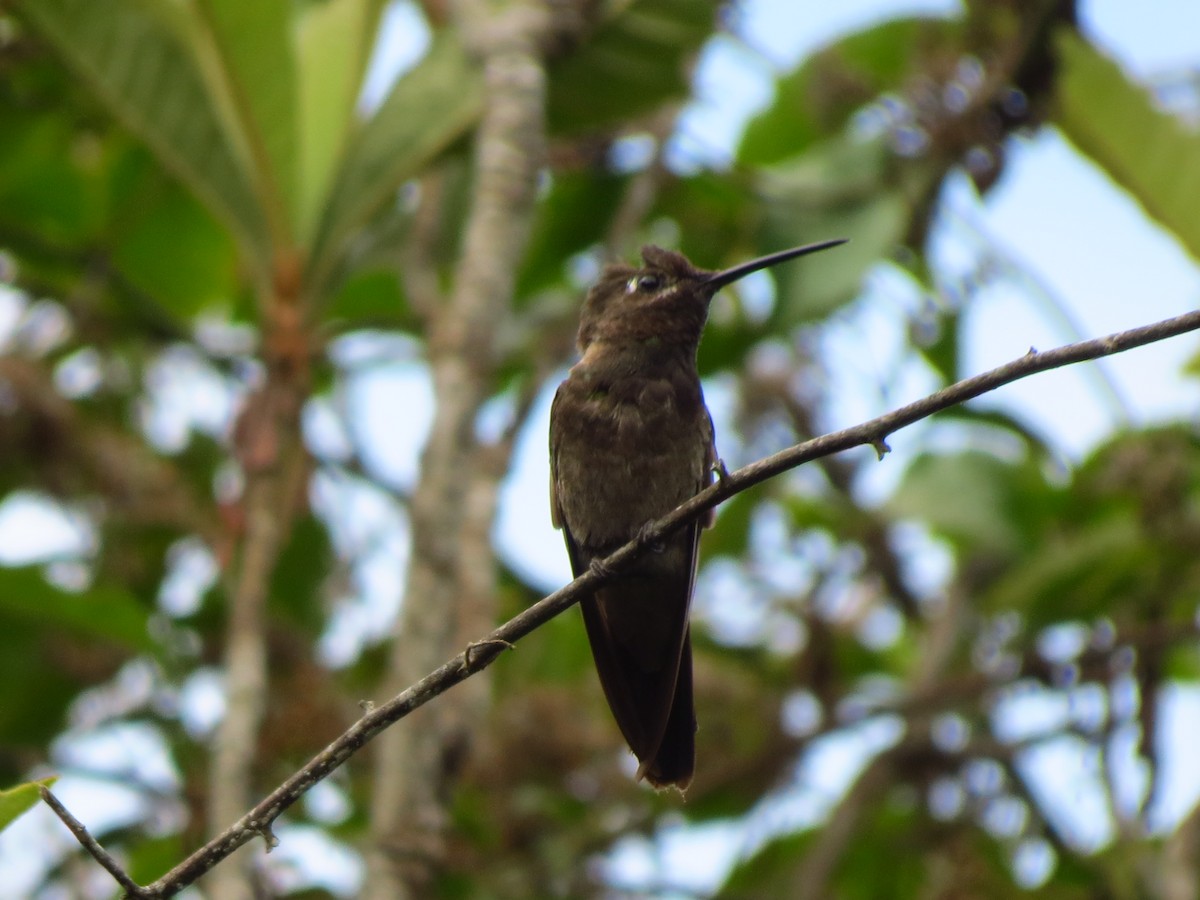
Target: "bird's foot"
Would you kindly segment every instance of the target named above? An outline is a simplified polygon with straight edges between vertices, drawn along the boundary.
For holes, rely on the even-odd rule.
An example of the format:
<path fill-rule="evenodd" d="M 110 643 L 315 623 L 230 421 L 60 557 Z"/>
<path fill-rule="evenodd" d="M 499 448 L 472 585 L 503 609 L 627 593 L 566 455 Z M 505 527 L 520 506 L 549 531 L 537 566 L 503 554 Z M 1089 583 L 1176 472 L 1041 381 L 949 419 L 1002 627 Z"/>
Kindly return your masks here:
<path fill-rule="evenodd" d="M 652 520 L 644 524 L 638 531 L 636 535 L 636 539 L 639 545 L 646 546 L 649 551 L 656 554 L 660 554 L 664 552 L 666 547 L 665 539 L 661 538 L 654 539 L 652 535 L 656 522 Z"/>
<path fill-rule="evenodd" d="M 616 572 L 603 558 L 597 557 L 591 560 L 588 567 L 590 571 L 601 578 L 607 579 L 614 576 Z"/>
<path fill-rule="evenodd" d="M 710 467 L 712 472 L 715 476 L 717 481 L 725 481 L 729 476 L 729 472 L 725 463 L 722 458 L 717 458 Z"/>

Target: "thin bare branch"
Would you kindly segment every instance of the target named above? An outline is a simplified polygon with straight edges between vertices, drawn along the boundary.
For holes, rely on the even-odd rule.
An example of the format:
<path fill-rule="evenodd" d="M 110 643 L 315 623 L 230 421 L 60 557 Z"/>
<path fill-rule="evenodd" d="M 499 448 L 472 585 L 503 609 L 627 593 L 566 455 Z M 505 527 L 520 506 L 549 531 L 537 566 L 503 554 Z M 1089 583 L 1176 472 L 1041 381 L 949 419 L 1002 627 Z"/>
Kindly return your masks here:
<path fill-rule="evenodd" d="M 76 819 L 47 787 L 41 785 L 40 792 L 43 801 L 54 811 L 84 848 L 118 883 L 129 897 L 139 900 L 153 896 L 134 882 L 112 855 L 107 852 L 90 834 L 84 825 Z"/>

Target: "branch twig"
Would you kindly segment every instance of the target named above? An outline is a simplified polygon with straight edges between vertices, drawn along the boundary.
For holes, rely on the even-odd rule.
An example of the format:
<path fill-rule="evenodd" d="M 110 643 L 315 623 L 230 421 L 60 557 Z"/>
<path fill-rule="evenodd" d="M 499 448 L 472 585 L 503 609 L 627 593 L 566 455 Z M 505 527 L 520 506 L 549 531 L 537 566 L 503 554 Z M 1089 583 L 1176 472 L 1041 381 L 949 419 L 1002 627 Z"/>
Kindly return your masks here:
<path fill-rule="evenodd" d="M 91 835 L 83 824 L 70 813 L 51 791 L 48 787 L 40 786 L 40 795 L 44 802 L 54 811 L 84 848 L 118 883 L 126 893 L 126 896 L 137 900 L 154 896 L 135 883 L 111 854 L 106 851 Z"/>
<path fill-rule="evenodd" d="M 257 834 L 270 835 L 271 824 L 316 783 L 331 773 L 382 731 L 463 680 L 488 667 L 506 649 L 614 577 L 647 548 L 721 502 L 757 484 L 814 459 L 859 446 L 871 446 L 886 452 L 886 438 L 892 433 L 940 411 L 1027 376 L 1079 362 L 1099 358 L 1200 329 L 1200 311 L 1093 340 L 1066 345 L 1041 354 L 1034 350 L 1013 362 L 965 380 L 868 422 L 800 443 L 729 474 L 647 528 L 637 538 L 611 554 L 597 567 L 525 610 L 382 705 L 373 709 L 240 819 L 157 881 L 135 892 L 127 875 L 117 878 L 133 898 L 166 898 L 179 892 Z M 77 833 L 81 842 L 96 857 L 90 845 Z"/>

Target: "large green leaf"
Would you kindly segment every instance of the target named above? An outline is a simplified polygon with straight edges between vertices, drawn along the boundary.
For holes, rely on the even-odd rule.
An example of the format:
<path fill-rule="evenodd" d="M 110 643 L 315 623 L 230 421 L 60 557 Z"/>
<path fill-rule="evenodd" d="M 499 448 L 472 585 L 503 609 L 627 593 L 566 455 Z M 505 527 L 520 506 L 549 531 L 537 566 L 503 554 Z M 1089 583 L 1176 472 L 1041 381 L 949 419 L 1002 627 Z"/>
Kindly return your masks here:
<path fill-rule="evenodd" d="M 294 225 L 298 203 L 297 154 L 296 70 L 291 37 L 291 0 L 198 0 L 196 7 L 207 27 L 221 84 L 235 116 L 240 138 L 249 155 L 255 187 L 276 247 L 291 245 L 295 234 Z"/>
<path fill-rule="evenodd" d="M 50 584 L 35 567 L 0 568 L 0 620 L 19 620 L 41 628 L 61 629 L 87 639 L 98 639 L 130 650 L 151 651 L 156 647 L 146 628 L 150 609 L 127 592 L 117 587 L 98 586 L 79 592 L 65 591 Z"/>
<path fill-rule="evenodd" d="M 766 897 L 784 897 L 793 889 L 792 876 L 797 866 L 811 848 L 817 837 L 815 831 L 807 830 L 786 833 L 765 843 L 752 854 L 738 862 L 728 875 L 724 884 L 715 896 L 725 898 Z"/>
<path fill-rule="evenodd" d="M 936 173 L 931 163 L 895 159 L 883 139 L 861 140 L 843 135 L 817 143 L 809 150 L 765 171 L 759 180 L 765 215 L 759 251 L 764 253 L 811 241 L 833 238 L 849 238 L 850 244 L 817 255 L 801 264 L 780 267 L 773 274 L 779 287 L 774 322 L 780 328 L 823 317 L 857 295 L 865 271 L 878 260 L 890 257 L 905 240 L 914 211 L 932 187 Z"/>
<path fill-rule="evenodd" d="M 327 194 L 334 167 L 348 137 L 379 7 L 377 0 L 330 0 L 324 3 L 307 6 L 300 20 L 297 38 L 299 190 L 299 213 L 298 232 L 302 244 L 310 241 L 318 223 L 321 204 Z"/>
<path fill-rule="evenodd" d="M 79 673 L 64 671 L 63 660 L 73 661 L 79 658 L 80 641 L 67 643 L 60 634 L 51 634 L 24 621 L 12 621 L 0 612 L 0 682 L 3 686 L 5 701 L 0 707 L 0 745 L 6 752 L 0 753 L 0 781 L 9 782 L 23 778 L 27 766 L 12 749 L 19 747 L 29 751 L 53 740 L 64 726 L 69 708 L 88 679 L 79 677 Z M 109 675 L 123 658 L 106 656 L 101 662 L 108 663 L 101 674 Z M 45 758 L 45 750 L 40 750 L 36 758 Z"/>
<path fill-rule="evenodd" d="M 129 875 L 136 883 L 147 884 L 160 877 L 187 855 L 187 847 L 179 834 L 168 834 L 151 837 L 143 834 L 137 834 L 137 840 L 122 842 L 124 865 Z"/>
<path fill-rule="evenodd" d="M 168 0 L 24 0 L 15 0 L 15 6 L 121 123 L 148 146 L 165 167 L 186 184 L 235 235 L 252 264 L 266 265 L 268 243 L 261 213 L 238 158 L 227 137 L 189 47 L 167 18 L 179 15 Z"/>
<path fill-rule="evenodd" d="M 46 253 L 92 237 L 102 221 L 106 197 L 101 183 L 112 155 L 102 151 L 87 155 L 70 152 L 78 146 L 78 133 L 68 115 L 45 115 L 38 107 L 49 98 L 60 99 L 59 86 L 40 84 L 26 91 L 10 81 L 0 86 L 0 233 L 5 244 L 21 251 L 30 240 L 38 241 Z M 105 146 L 94 141 L 93 149 Z"/>
<path fill-rule="evenodd" d="M 173 316 L 179 321 L 168 330 L 183 335 L 194 312 L 227 300 L 237 282 L 237 248 L 231 235 L 181 182 L 166 172 L 149 150 L 121 130 L 97 125 L 95 104 L 68 82 L 68 73 L 48 56 L 10 70 L 0 89 L 0 241 L 18 260 L 19 283 L 33 293 L 74 296 L 76 305 L 85 301 L 77 291 L 80 277 L 102 258 L 113 272 L 107 279 L 91 278 L 85 302 L 106 317 L 107 327 L 161 325 Z"/>
<path fill-rule="evenodd" d="M 909 467 L 901 484 L 886 506 L 887 512 L 894 517 L 918 520 L 962 549 L 988 557 L 1012 558 L 1036 540 L 1052 499 L 1050 491 L 1036 465 L 1028 461 L 1011 462 L 985 452 L 967 451 L 952 455 L 923 455 L 916 458 Z"/>
<path fill-rule="evenodd" d="M 677 222 L 680 234 L 679 245 L 681 251 L 699 267 L 716 269 L 753 257 L 757 250 L 747 232 L 748 226 L 753 226 L 758 212 L 757 199 L 740 179 L 731 179 L 718 172 L 702 171 L 688 177 L 670 179 L 662 187 L 656 200 L 653 217 L 666 216 Z"/>
<path fill-rule="evenodd" d="M 225 304 L 238 288 L 237 253 L 228 233 L 180 183 L 168 177 L 141 148 L 133 148 L 113 179 L 113 198 L 120 203 L 112 212 L 108 230 L 113 262 L 124 277 L 158 305 L 179 318 L 181 328 L 186 329 L 191 317 L 202 310 Z"/>
<path fill-rule="evenodd" d="M 923 17 L 890 20 L 835 42 L 809 58 L 798 68 L 777 81 L 775 101 L 748 124 L 737 153 L 739 162 L 746 165 L 765 165 L 779 162 L 828 137 L 840 132 L 855 112 L 882 93 L 899 88 L 915 68 L 927 69 L 932 52 L 958 52 L 955 46 L 961 26 L 955 21 Z"/>
<path fill-rule="evenodd" d="M 98 587 L 75 593 L 54 587 L 34 568 L 0 568 L 0 683 L 3 687 L 4 702 L 0 704 L 0 746 L 10 750 L 0 754 L 0 780 L 16 779 L 21 767 L 11 749 L 20 747 L 30 751 L 53 738 L 62 728 L 68 711 L 82 687 L 110 677 L 133 652 L 151 651 L 154 646 L 147 627 L 149 610 L 123 589 Z"/>
<path fill-rule="evenodd" d="M 1143 538 L 1136 520 L 1130 516 L 1110 518 L 1065 535 L 1057 535 L 1037 546 L 978 599 L 980 608 L 999 611 L 1013 609 L 1024 611 L 1026 623 L 1035 629 L 1065 620 L 1090 620 L 1115 613 L 1124 605 L 1141 606 L 1145 601 L 1144 591 L 1139 591 L 1156 561 L 1154 550 Z"/>
<path fill-rule="evenodd" d="M 328 532 L 314 516 L 309 515 L 298 520 L 293 527 L 272 574 L 270 585 L 271 609 L 284 619 L 315 637 L 325 622 L 321 586 L 333 566 L 333 553 Z"/>
<path fill-rule="evenodd" d="M 670 99 L 686 97 L 688 90 L 686 64 L 714 30 L 716 10 L 709 0 L 637 0 L 612 5 L 616 13 L 601 25 L 583 48 L 552 66 L 547 111 L 549 128 L 556 133 L 594 132 L 654 110 Z"/>
<path fill-rule="evenodd" d="M 526 302 L 532 295 L 561 281 L 566 263 L 573 254 L 580 252 L 602 240 L 621 198 L 626 182 L 624 177 L 605 171 L 588 170 L 583 172 L 570 172 L 555 176 L 552 187 L 538 206 L 537 216 L 516 285 L 516 296 Z"/>
<path fill-rule="evenodd" d="M 332 327 L 338 329 L 377 328 L 381 327 L 406 331 L 419 329 L 419 322 L 404 293 L 402 273 L 405 264 L 404 239 L 410 223 L 408 214 L 397 205 L 382 209 L 360 229 L 352 251 L 343 264 L 344 275 L 337 280 L 335 288 L 322 298 L 326 317 Z M 438 261 L 430 261 L 436 268 Z"/>
<path fill-rule="evenodd" d="M 473 126 L 482 110 L 483 95 L 481 77 L 452 33 L 439 34 L 419 65 L 400 79 L 375 115 L 367 122 L 348 145 L 329 198 L 325 204 L 319 236 L 310 259 L 313 290 L 326 291 L 328 277 L 340 261 L 347 239 L 395 196 L 396 188 Z"/>
<path fill-rule="evenodd" d="M 1057 43 L 1062 65 L 1058 86 L 1055 122 L 1066 137 L 1083 153 L 1093 160 L 1142 205 L 1149 215 L 1171 230 L 1195 259 L 1200 259 L 1200 166 L 1200 135 L 1157 107 L 1149 91 L 1131 81 L 1118 65 L 1073 31 L 1063 31 Z"/>

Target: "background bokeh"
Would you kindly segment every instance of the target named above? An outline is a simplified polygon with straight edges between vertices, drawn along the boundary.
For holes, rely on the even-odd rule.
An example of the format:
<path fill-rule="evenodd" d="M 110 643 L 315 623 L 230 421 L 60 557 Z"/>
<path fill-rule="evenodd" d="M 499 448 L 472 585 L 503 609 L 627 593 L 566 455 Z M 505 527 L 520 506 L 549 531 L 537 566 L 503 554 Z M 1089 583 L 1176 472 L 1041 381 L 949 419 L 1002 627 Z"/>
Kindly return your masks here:
<path fill-rule="evenodd" d="M 493 256 L 513 280 L 472 340 L 466 383 L 448 379 L 473 247 L 462 238 L 478 203 L 480 126 L 490 102 L 462 43 L 495 23 L 481 7 L 366 0 L 264 0 L 251 15 L 222 0 L 114 0 L 102 21 L 68 0 L 12 0 L 0 7 L 0 671 L 0 787 L 57 774 L 56 792 L 144 883 L 160 875 L 352 723 L 362 700 L 377 701 L 570 578 L 560 536 L 548 522 L 546 434 L 550 397 L 570 362 L 578 301 L 603 262 L 660 242 L 713 269 L 787 245 L 845 235 L 851 246 L 745 282 L 715 300 L 700 359 L 721 453 L 731 469 L 819 432 L 846 427 L 1027 352 L 1148 323 L 1193 309 L 1200 294 L 1200 8 L 1187 0 L 807 3 L 657 0 L 557 2 L 537 50 L 547 69 L 547 141 L 517 257 Z M 281 820 L 277 850 L 230 859 L 194 896 L 266 896 L 1197 897 L 1200 493 L 1194 338 L 1187 336 L 1026 380 L 894 435 L 882 462 L 868 448 L 807 466 L 728 502 L 704 540 L 696 600 L 699 774 L 686 800 L 642 788 L 598 691 L 577 613 L 550 622 L 486 672 L 394 729 L 400 742 L 346 766 Z M 112 885 L 40 806 L 0 831 L 0 897 L 112 896 Z"/>

